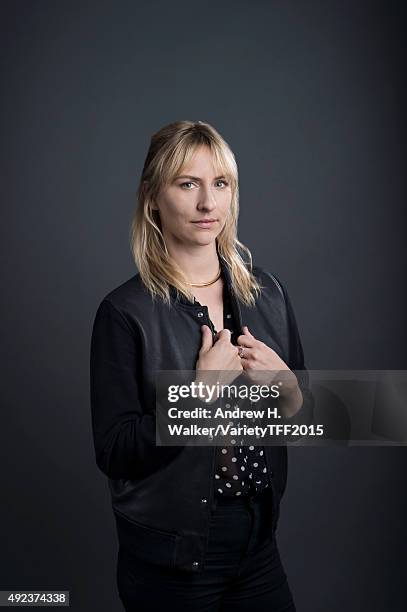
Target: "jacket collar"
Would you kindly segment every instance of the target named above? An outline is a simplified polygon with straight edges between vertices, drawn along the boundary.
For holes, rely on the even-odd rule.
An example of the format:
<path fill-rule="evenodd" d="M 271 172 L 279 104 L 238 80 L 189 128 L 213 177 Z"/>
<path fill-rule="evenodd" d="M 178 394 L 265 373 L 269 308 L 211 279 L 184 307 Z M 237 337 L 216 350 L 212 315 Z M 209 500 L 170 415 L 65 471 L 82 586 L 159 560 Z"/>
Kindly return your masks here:
<path fill-rule="evenodd" d="M 229 267 L 225 259 L 218 252 L 218 256 L 222 274 L 225 282 L 226 287 L 225 288 L 229 295 L 231 305 L 236 322 L 241 335 L 243 333 L 242 328 L 242 318 L 239 301 L 233 289 L 232 279 Z M 183 308 L 188 308 L 192 310 L 196 310 L 202 308 L 202 306 L 194 297 L 194 304 L 188 300 L 181 294 L 177 295 L 177 291 L 174 286 L 170 285 L 170 295 L 174 304 L 182 304 Z"/>

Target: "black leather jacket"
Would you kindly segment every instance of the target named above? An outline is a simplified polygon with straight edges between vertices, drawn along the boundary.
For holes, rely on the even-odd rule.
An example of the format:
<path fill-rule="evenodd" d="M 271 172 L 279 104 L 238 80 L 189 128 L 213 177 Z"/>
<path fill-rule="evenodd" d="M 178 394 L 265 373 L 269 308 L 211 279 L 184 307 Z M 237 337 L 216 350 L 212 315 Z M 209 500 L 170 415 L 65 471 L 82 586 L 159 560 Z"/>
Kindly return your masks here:
<path fill-rule="evenodd" d="M 155 446 L 155 375 L 158 370 L 195 370 L 202 339 L 201 324 L 209 324 L 208 308 L 177 298 L 175 288 L 171 287 L 171 308 L 159 299 L 153 300 L 141 280 L 140 275 L 136 274 L 111 292 L 100 302 L 94 321 L 91 344 L 90 367 L 92 425 L 97 466 L 108 478 L 120 547 L 135 555 L 160 565 L 195 572 L 203 570 L 209 526 L 209 515 L 214 492 L 213 479 L 215 460 L 215 446 Z M 233 291 L 229 270 L 224 259 L 220 257 L 223 274 L 231 292 L 232 306 L 239 330 L 246 324 L 254 336 L 276 351 L 291 370 L 305 370 L 303 351 L 293 311 L 286 290 L 276 277 L 258 267 L 253 267 L 253 273 L 264 288 L 252 309 L 238 300 Z M 278 522 L 280 502 L 286 487 L 287 471 L 287 446 L 265 446 L 265 460 L 271 480 L 273 503 L 270 529 L 275 530 Z M 292 418 L 294 422 L 310 422 L 314 403 L 304 376 L 300 385 L 304 400 L 301 410 Z"/>

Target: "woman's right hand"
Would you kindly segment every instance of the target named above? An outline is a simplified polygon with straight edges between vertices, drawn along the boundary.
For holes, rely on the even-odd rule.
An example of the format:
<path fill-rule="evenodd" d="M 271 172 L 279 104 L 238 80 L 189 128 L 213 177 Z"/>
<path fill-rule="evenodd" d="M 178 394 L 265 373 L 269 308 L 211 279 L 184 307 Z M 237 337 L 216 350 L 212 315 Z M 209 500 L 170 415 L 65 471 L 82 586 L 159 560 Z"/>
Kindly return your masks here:
<path fill-rule="evenodd" d="M 231 344 L 231 333 L 229 329 L 224 329 L 218 332 L 216 341 L 214 344 L 211 329 L 206 325 L 201 326 L 202 336 L 202 344 L 196 366 L 196 382 L 202 382 L 206 384 L 230 384 L 243 372 L 243 368 L 240 357 L 238 353 L 239 347 Z"/>

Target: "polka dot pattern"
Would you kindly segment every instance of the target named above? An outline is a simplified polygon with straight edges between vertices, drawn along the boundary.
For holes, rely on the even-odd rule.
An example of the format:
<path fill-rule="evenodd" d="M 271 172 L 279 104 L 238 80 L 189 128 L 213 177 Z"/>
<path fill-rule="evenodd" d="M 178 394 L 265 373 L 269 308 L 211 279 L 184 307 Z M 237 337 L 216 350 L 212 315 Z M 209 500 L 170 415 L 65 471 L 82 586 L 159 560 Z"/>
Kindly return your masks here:
<path fill-rule="evenodd" d="M 255 447 L 235 446 L 233 447 L 217 448 L 217 457 L 215 475 L 215 479 L 217 486 L 215 489 L 215 495 L 217 495 L 216 490 L 219 485 L 222 490 L 222 497 L 231 496 L 247 495 L 260 492 L 269 486 L 269 482 L 267 470 L 264 459 L 264 449 L 261 447 Z"/>
<path fill-rule="evenodd" d="M 231 442 L 234 446 L 221 447 L 217 448 L 214 479 L 215 487 L 215 495 L 225 497 L 238 497 L 260 492 L 270 486 L 264 455 L 264 447 L 251 445 L 247 447 L 239 444 L 234 438 Z M 226 283 L 224 283 L 223 299 L 224 303 L 224 328 L 231 330 L 231 342 L 236 345 L 236 339 L 239 334 L 235 322 Z M 195 303 L 199 304 L 196 298 Z"/>

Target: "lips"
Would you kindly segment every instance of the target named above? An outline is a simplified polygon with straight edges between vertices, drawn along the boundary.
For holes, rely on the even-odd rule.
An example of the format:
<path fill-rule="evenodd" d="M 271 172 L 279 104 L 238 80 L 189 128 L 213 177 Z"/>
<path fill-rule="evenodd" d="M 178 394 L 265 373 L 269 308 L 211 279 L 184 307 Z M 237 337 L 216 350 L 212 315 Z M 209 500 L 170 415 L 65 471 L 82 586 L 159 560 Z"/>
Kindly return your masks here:
<path fill-rule="evenodd" d="M 211 228 L 216 222 L 216 220 L 201 220 L 199 221 L 195 221 L 191 223 L 195 224 L 198 227 L 206 229 Z"/>
<path fill-rule="evenodd" d="M 216 220 L 215 220 L 201 219 L 203 220 L 193 221 L 193 223 L 198 224 L 204 224 L 208 225 L 216 222 Z"/>

